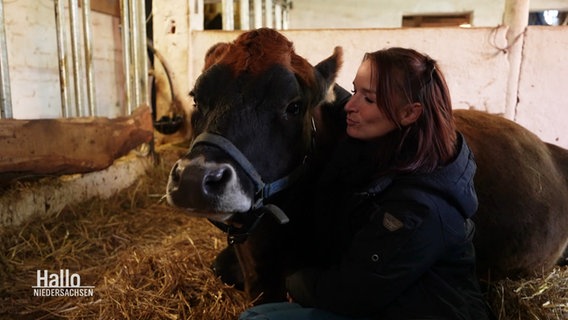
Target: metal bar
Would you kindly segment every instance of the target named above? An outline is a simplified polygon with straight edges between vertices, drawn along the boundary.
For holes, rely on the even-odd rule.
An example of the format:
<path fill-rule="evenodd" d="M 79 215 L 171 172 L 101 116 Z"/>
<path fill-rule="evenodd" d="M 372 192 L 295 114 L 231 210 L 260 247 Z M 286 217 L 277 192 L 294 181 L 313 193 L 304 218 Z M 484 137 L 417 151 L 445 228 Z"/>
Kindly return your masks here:
<path fill-rule="evenodd" d="M 138 23 L 138 35 L 139 41 L 134 45 L 137 45 L 138 55 L 139 59 L 137 67 L 139 69 L 140 97 L 140 104 L 148 106 L 150 105 L 149 97 L 148 76 L 148 65 L 147 46 L 146 23 L 146 19 L 145 6 L 144 1 L 135 1 L 138 5 L 138 11 L 137 9 L 138 17 L 137 21 Z"/>
<path fill-rule="evenodd" d="M 132 105 L 131 86 L 131 60 L 130 35 L 130 31 L 129 6 L 129 0 L 120 0 L 121 21 L 122 45 L 123 60 L 123 64 L 125 81 L 124 85 L 125 89 L 125 99 L 126 111 L 129 116 L 133 109 Z"/>
<path fill-rule="evenodd" d="M 223 30 L 234 30 L 234 9 L 233 0 L 222 0 L 222 26 Z"/>
<path fill-rule="evenodd" d="M 265 5 L 264 9 L 265 15 L 265 27 L 272 28 L 273 28 L 273 4 L 272 0 L 265 0 Z"/>
<path fill-rule="evenodd" d="M 4 17 L 3 0 L 0 0 L 0 44 L 1 48 L 0 57 L 0 118 L 9 119 L 13 117 L 12 109 L 11 96 L 10 82 L 9 71 L 6 36 L 4 21 Z"/>
<path fill-rule="evenodd" d="M 141 57 L 138 48 L 137 50 L 137 45 L 140 41 L 139 36 L 139 22 L 138 9 L 136 4 L 137 0 L 129 1 L 129 9 L 131 34 L 130 41 L 130 47 L 132 58 L 132 79 L 131 77 L 132 85 L 132 93 L 134 97 L 134 108 L 138 107 L 141 103 L 140 90 L 140 73 L 139 66 Z"/>
<path fill-rule="evenodd" d="M 275 21 L 274 26 L 275 29 L 283 29 L 282 24 L 282 5 L 279 3 L 275 3 L 274 6 L 274 17 Z"/>
<path fill-rule="evenodd" d="M 262 7 L 262 0 L 254 0 L 253 6 L 254 14 L 254 28 L 261 28 L 263 24 Z"/>
<path fill-rule="evenodd" d="M 62 0 L 55 0 L 54 2 L 55 16 L 58 54 L 59 70 L 60 84 L 61 106 L 61 112 L 63 118 L 68 117 L 72 114 L 69 109 L 69 100 L 68 81 L 69 77 L 67 65 L 67 54 L 66 37 L 64 17 L 64 6 Z"/>
<path fill-rule="evenodd" d="M 92 44 L 93 40 L 91 27 L 92 25 L 90 13 L 91 9 L 90 0 L 82 0 L 83 33 L 83 37 L 85 62 L 86 82 L 87 90 L 88 112 L 88 116 L 96 116 L 95 85 L 93 75 L 93 53 Z"/>
<path fill-rule="evenodd" d="M 78 0 L 69 0 L 69 7 L 71 31 L 71 46 L 73 65 L 73 85 L 75 93 L 76 112 L 76 116 L 80 117 L 84 115 L 83 92 L 83 88 L 80 82 L 82 78 L 81 71 L 81 62 L 79 42 L 79 32 L 78 9 Z"/>
<path fill-rule="evenodd" d="M 239 0 L 239 9 L 240 29 L 243 30 L 249 30 L 250 28 L 250 9 L 249 0 Z"/>
<path fill-rule="evenodd" d="M 282 11 L 282 29 L 284 30 L 288 30 L 289 26 L 289 13 L 290 5 L 287 0 Z"/>

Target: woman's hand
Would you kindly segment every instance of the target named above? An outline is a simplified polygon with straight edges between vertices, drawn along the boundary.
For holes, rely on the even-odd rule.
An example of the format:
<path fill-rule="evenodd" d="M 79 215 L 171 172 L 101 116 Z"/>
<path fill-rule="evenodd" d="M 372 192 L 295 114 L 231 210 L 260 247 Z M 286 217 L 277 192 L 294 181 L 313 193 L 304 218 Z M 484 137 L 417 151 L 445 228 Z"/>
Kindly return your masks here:
<path fill-rule="evenodd" d="M 289 303 L 293 303 L 294 301 L 293 297 L 290 295 L 290 292 L 287 292 L 286 296 L 287 300 Z"/>
<path fill-rule="evenodd" d="M 315 306 L 315 288 L 318 278 L 321 273 L 321 269 L 315 268 L 304 268 L 294 273 L 286 278 L 287 298 L 289 302 L 297 303 L 305 307 L 310 307 Z"/>

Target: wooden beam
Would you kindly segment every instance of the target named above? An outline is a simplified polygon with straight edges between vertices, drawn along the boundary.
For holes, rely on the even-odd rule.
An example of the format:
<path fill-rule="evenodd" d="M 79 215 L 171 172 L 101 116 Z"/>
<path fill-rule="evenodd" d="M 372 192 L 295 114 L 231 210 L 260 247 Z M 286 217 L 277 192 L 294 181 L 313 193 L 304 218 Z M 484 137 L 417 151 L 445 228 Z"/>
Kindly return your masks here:
<path fill-rule="evenodd" d="M 505 117 L 511 120 L 515 120 L 516 110 L 518 102 L 518 90 L 521 64 L 523 59 L 524 33 L 528 25 L 530 6 L 530 0 L 506 0 L 503 18 L 503 24 L 508 27 L 507 36 L 508 45 L 505 51 L 508 55 L 509 65 L 509 76 L 506 100 Z"/>
<path fill-rule="evenodd" d="M 36 175 L 82 173 L 100 170 L 108 167 L 117 159 L 143 143 L 149 143 L 153 137 L 153 127 L 150 107 L 145 106 L 137 109 L 129 116 L 112 119 L 100 117 L 27 120 L 18 120 L 12 119 L 0 120 L 0 174 L 6 174 L 11 176 L 15 174 Z"/>
<path fill-rule="evenodd" d="M 94 0 L 96 1 L 91 1 L 91 9 L 94 11 L 110 15 L 116 17 L 120 17 L 120 9 L 118 0 Z M 139 1 L 141 0 L 137 0 L 135 1 Z"/>

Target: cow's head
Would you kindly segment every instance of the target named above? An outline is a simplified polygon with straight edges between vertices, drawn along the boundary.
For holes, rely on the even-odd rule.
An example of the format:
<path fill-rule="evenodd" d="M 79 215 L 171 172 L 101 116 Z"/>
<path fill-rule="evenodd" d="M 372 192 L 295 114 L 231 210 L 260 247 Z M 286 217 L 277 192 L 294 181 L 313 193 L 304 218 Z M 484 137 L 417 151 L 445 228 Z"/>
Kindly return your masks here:
<path fill-rule="evenodd" d="M 313 133 L 313 110 L 324 102 L 330 93 L 342 59 L 341 47 L 336 48 L 334 54 L 314 67 L 294 52 L 293 44 L 281 34 L 270 29 L 259 29 L 241 34 L 234 42 L 214 45 L 207 53 L 204 70 L 198 79 L 191 93 L 196 104 L 191 116 L 194 140 L 189 152 L 173 166 L 170 176 L 167 189 L 169 203 L 179 207 L 187 208 L 196 215 L 202 215 L 217 220 L 226 220 L 236 213 L 251 211 L 264 203 L 269 195 L 284 186 L 289 175 L 296 175 L 309 152 Z"/>

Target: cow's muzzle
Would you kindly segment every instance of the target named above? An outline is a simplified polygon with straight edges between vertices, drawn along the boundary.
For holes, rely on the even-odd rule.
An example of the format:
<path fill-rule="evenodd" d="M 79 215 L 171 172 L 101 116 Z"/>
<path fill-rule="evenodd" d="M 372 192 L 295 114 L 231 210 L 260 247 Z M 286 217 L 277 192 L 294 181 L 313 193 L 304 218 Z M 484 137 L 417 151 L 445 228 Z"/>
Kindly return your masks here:
<path fill-rule="evenodd" d="M 303 164 L 286 176 L 266 184 L 255 168 L 241 151 L 229 140 L 219 135 L 206 132 L 197 136 L 190 148 L 190 153 L 196 145 L 202 144 L 211 145 L 220 149 L 228 155 L 247 174 L 254 186 L 254 192 L 252 197 L 248 196 L 237 177 L 237 172 L 231 164 L 220 162 L 207 162 L 203 156 L 191 159 L 180 159 L 173 167 L 170 175 L 167 189 L 168 203 L 195 211 L 206 211 L 231 214 L 224 219 L 236 222 L 239 227 L 235 229 L 234 224 L 222 224 L 216 223 L 216 225 L 228 233 L 230 243 L 242 242 L 254 228 L 266 212 L 270 214 L 281 224 L 287 223 L 289 219 L 283 211 L 275 205 L 269 203 L 269 198 L 287 188 L 300 179 L 304 172 L 305 168 Z M 222 220 L 211 218 L 218 221 Z"/>
<path fill-rule="evenodd" d="M 226 163 L 206 162 L 202 156 L 194 159 L 181 159 L 176 162 L 172 169 L 170 174 L 167 188 L 168 202 L 175 206 L 188 209 L 195 212 L 224 213 L 244 212 L 250 210 L 253 201 L 251 197 L 247 195 L 237 178 L 236 170 L 230 164 Z"/>

